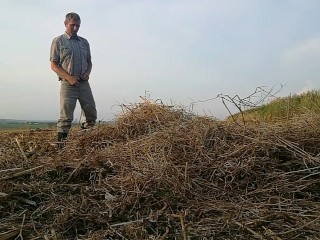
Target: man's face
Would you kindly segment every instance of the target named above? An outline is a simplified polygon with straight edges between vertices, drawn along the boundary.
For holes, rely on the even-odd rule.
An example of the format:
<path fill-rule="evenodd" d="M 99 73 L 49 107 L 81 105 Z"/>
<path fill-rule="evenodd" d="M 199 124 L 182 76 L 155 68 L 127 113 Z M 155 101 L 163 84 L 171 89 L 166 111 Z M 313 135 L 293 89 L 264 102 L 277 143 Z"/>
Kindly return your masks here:
<path fill-rule="evenodd" d="M 66 28 L 66 32 L 70 35 L 72 36 L 76 36 L 78 31 L 80 27 L 81 22 L 79 21 L 73 20 L 75 19 L 71 19 L 65 23 Z"/>

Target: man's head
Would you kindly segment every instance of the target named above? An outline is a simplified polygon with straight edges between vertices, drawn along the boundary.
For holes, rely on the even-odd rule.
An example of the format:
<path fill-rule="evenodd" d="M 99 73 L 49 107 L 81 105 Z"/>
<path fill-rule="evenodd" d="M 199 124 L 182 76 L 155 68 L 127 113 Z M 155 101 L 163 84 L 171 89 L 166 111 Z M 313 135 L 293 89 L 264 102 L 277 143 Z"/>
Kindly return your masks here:
<path fill-rule="evenodd" d="M 66 31 L 69 35 L 74 36 L 76 36 L 78 31 L 80 27 L 81 21 L 80 16 L 76 13 L 71 12 L 71 13 L 66 14 L 66 17 L 64 23 L 65 23 Z"/>

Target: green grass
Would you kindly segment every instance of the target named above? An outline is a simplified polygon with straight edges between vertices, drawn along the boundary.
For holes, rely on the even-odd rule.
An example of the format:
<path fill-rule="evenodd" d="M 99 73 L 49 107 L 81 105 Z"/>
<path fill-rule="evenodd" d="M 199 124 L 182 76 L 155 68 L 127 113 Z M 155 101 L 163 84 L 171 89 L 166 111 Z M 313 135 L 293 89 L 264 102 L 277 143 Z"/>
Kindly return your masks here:
<path fill-rule="evenodd" d="M 303 94 L 299 95 L 292 95 L 285 97 L 276 99 L 265 105 L 245 111 L 244 110 L 244 115 L 245 119 L 252 118 L 250 119 L 268 121 L 283 119 L 288 119 L 298 115 L 304 114 L 308 112 L 320 113 L 320 91 L 313 90 Z M 239 117 L 239 113 L 234 116 Z"/>

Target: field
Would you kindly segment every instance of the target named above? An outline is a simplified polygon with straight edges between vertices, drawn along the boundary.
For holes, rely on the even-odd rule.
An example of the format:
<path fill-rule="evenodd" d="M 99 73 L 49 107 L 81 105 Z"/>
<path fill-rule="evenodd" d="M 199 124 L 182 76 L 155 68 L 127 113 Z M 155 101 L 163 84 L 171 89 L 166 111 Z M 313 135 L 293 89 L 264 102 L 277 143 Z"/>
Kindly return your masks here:
<path fill-rule="evenodd" d="M 55 127 L 56 123 L 51 121 L 28 121 L 24 120 L 6 119 L 0 119 L 0 131 L 9 131 L 13 130 L 14 131 L 19 130 L 23 130 L 42 129 L 50 129 Z"/>
<path fill-rule="evenodd" d="M 53 129 L 31 129 L 24 131 L 2 132 L 0 139 L 0 240 L 17 239 L 85 239 L 89 240 L 108 239 L 276 239 L 320 239 L 320 115 L 309 111 L 271 122 L 257 120 L 248 122 L 234 121 L 220 121 L 207 117 L 192 115 L 177 107 L 167 106 L 149 101 L 125 107 L 123 113 L 111 124 L 99 125 L 92 130 L 83 132 L 74 126 L 63 149 L 53 146 L 57 135 Z"/>

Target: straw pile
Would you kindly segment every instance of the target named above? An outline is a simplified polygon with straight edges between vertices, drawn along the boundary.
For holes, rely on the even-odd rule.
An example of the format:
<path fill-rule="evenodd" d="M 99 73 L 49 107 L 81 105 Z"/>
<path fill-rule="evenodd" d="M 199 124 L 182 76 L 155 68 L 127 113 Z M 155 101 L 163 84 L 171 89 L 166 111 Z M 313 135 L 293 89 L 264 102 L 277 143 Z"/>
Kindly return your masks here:
<path fill-rule="evenodd" d="M 74 128 L 64 149 L 60 151 L 50 145 L 56 136 L 56 132 L 43 130 L 5 133 L 1 133 L 0 154 L 0 240 L 9 239 L 59 239 L 277 239 L 320 239 L 320 132 L 318 116 L 303 116 L 289 121 L 270 124 L 260 122 L 246 125 L 187 114 L 184 110 L 149 101 L 132 106 L 128 106 L 124 112 L 113 124 L 101 125 L 90 131 L 82 132 Z"/>

